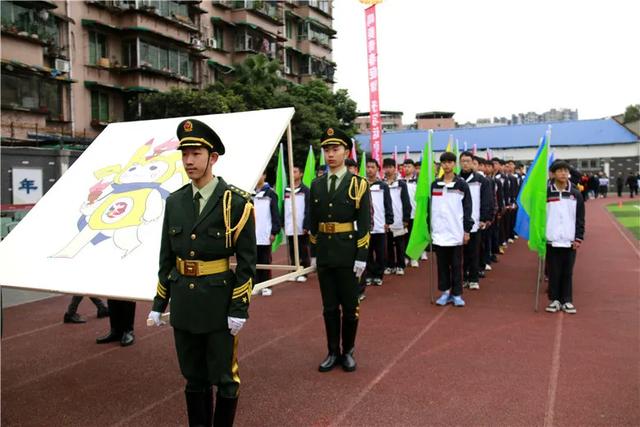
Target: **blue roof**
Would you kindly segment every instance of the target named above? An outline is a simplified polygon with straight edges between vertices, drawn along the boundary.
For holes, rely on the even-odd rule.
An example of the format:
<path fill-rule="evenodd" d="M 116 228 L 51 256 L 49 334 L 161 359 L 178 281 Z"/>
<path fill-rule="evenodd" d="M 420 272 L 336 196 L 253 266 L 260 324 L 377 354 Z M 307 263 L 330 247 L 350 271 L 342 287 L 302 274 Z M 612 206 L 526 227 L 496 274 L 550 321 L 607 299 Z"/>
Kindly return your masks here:
<path fill-rule="evenodd" d="M 540 139 L 545 133 L 550 124 L 552 131 L 551 146 L 579 146 L 632 143 L 638 142 L 638 137 L 633 133 L 613 119 L 594 119 L 588 120 L 567 121 L 518 125 L 468 128 L 442 129 L 434 131 L 433 146 L 435 151 L 444 151 L 451 134 L 454 140 L 458 140 L 460 151 L 466 142 L 469 151 L 475 143 L 478 150 L 537 147 Z M 402 131 L 391 131 L 383 133 L 383 153 L 392 153 L 396 146 L 399 153 L 405 152 L 407 145 L 410 152 L 421 152 L 426 142 L 428 131 L 424 130 L 406 130 Z M 369 152 L 369 134 L 359 134 L 354 137 L 365 152 Z"/>

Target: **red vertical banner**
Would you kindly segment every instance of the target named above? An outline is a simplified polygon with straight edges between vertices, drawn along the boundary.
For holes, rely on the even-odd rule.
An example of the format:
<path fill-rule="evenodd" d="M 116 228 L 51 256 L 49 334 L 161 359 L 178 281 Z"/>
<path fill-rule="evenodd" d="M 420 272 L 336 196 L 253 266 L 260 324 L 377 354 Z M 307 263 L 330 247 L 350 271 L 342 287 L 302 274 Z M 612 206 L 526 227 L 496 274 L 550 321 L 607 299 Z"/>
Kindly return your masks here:
<path fill-rule="evenodd" d="M 365 22 L 367 46 L 367 56 L 368 74 L 370 107 L 370 149 L 372 158 L 377 160 L 380 165 L 382 165 L 382 128 L 379 101 L 378 59 L 377 46 L 377 36 L 376 23 L 375 4 L 365 9 Z"/>

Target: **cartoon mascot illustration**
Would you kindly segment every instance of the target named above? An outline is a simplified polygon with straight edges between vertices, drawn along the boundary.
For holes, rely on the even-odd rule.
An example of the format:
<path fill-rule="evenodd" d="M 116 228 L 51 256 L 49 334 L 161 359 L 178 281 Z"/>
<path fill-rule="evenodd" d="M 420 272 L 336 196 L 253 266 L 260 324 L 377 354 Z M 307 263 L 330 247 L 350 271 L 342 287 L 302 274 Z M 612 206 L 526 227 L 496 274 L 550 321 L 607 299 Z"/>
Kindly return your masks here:
<path fill-rule="evenodd" d="M 172 139 L 154 148 L 152 138 L 137 150 L 126 166 L 117 165 L 109 166 L 98 170 L 94 174 L 99 181 L 91 187 L 87 199 L 80 208 L 81 216 L 77 224 L 79 232 L 65 247 L 52 257 L 59 258 L 73 258 L 89 243 L 95 245 L 105 240 L 111 239 L 114 245 L 122 251 L 122 259 L 142 244 L 141 237 L 144 226 L 162 217 L 165 200 L 171 192 L 186 183 L 188 179 L 182 167 L 180 152 L 176 150 L 179 141 Z"/>

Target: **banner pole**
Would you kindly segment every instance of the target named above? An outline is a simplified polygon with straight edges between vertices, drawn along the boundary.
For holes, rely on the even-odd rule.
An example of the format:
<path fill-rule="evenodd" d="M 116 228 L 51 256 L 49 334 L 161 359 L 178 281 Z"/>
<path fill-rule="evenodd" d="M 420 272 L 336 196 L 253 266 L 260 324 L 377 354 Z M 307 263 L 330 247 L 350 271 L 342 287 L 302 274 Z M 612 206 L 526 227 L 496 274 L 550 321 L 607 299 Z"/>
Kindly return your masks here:
<path fill-rule="evenodd" d="M 298 214 L 296 204 L 295 183 L 293 177 L 293 169 L 294 165 L 293 160 L 293 154 L 292 131 L 291 123 L 289 123 L 287 129 L 287 147 L 288 155 L 289 177 L 290 198 L 291 204 L 293 228 L 293 250 L 294 258 L 293 260 L 296 270 L 300 269 L 298 232 L 297 229 L 297 216 Z M 285 239 L 288 239 L 285 232 Z M 283 204 L 283 210 L 284 208 L 284 202 Z"/>

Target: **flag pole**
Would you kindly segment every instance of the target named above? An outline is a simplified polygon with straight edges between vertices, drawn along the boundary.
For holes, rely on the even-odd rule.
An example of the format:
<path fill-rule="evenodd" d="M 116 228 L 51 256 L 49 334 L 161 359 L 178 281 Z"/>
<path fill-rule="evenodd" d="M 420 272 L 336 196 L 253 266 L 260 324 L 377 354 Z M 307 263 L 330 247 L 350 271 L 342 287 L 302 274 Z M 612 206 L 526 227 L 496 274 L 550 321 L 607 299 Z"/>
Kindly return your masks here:
<path fill-rule="evenodd" d="M 539 301 L 539 292 L 541 280 L 541 276 L 543 275 L 542 271 L 543 273 L 544 258 L 538 256 L 538 268 L 536 285 L 535 298 L 534 311 L 538 313 Z"/>
<path fill-rule="evenodd" d="M 434 296 L 433 286 L 434 278 L 434 265 L 433 267 L 434 260 L 433 249 L 433 245 L 431 242 L 429 245 L 429 291 L 430 303 L 433 304 L 435 303 Z"/>

